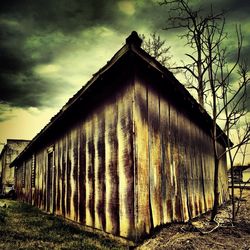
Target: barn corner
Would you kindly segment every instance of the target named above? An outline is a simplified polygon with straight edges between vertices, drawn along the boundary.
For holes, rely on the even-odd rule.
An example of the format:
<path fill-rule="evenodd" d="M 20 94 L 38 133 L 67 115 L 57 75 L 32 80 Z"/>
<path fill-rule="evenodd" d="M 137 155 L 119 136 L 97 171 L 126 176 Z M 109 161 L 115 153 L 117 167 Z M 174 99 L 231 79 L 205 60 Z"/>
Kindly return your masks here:
<path fill-rule="evenodd" d="M 115 54 L 107 64 L 96 73 L 90 81 L 71 98 L 50 122 L 29 144 L 26 148 L 10 165 L 16 169 L 16 188 L 18 198 L 52 214 L 59 215 L 88 227 L 134 241 L 138 241 L 151 233 L 153 229 L 167 223 L 187 221 L 211 209 L 213 202 L 213 157 L 212 140 L 210 135 L 211 119 L 170 71 L 141 49 L 141 40 L 135 31 L 126 40 L 126 44 Z M 220 163 L 220 204 L 228 199 L 228 188 L 225 156 Z M 226 150 L 222 140 L 217 142 L 220 152 Z"/>

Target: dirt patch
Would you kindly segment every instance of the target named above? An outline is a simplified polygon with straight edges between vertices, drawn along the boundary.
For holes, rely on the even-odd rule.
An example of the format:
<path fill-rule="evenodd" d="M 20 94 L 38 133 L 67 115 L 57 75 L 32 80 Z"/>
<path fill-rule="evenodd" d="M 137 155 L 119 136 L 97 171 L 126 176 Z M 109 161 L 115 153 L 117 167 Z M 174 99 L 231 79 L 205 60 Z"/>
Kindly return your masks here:
<path fill-rule="evenodd" d="M 240 209 L 237 218 L 237 220 L 234 226 L 231 225 L 230 217 L 231 213 L 231 205 L 228 204 L 221 208 L 216 218 L 219 224 L 218 228 L 212 232 L 207 234 L 203 234 L 200 232 L 209 232 L 218 224 L 209 222 L 210 214 L 207 214 L 193 220 L 192 223 L 186 224 L 175 224 L 164 227 L 152 237 L 136 248 L 137 250 L 156 249 L 193 249 L 197 250 L 204 249 L 239 249 L 250 250 L 250 190 L 244 190 Z M 240 194 L 236 189 L 236 197 Z"/>

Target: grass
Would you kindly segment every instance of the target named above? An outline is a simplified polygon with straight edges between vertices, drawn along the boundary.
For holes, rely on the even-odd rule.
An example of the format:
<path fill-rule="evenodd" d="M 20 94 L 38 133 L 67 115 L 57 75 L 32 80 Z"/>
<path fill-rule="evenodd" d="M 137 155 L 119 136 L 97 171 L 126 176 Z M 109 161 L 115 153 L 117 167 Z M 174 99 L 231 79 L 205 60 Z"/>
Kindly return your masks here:
<path fill-rule="evenodd" d="M 72 250 L 77 249 L 82 249 L 86 250 L 91 249 L 115 249 L 119 250 L 126 249 L 126 247 L 117 241 L 111 240 L 111 239 L 100 234 L 92 233 L 84 231 L 77 226 L 60 218 L 44 213 L 38 209 L 27 204 L 16 201 L 1 199 L 0 202 L 0 249 L 10 250 L 15 249 L 23 249 L 28 250 L 37 249 L 70 249 Z M 6 208 L 3 208 L 4 204 L 6 204 Z"/>

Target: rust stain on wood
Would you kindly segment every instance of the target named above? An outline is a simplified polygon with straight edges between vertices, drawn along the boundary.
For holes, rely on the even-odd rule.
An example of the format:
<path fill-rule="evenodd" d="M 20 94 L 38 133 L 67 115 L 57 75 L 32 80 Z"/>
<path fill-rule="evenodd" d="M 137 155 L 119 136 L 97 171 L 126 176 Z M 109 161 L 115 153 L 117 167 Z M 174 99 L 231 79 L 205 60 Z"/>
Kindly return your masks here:
<path fill-rule="evenodd" d="M 79 173 L 78 175 L 79 169 L 79 138 L 80 138 L 79 134 L 79 130 L 78 127 L 74 133 L 73 142 L 73 177 L 74 187 L 73 200 L 74 214 L 75 212 L 74 219 L 75 221 L 79 221 Z"/>
<path fill-rule="evenodd" d="M 97 193 L 98 191 L 99 198 L 96 205 L 96 208 L 100 225 L 99 228 L 105 231 L 106 227 L 106 223 L 105 212 L 106 209 L 105 204 L 106 189 L 105 180 L 106 171 L 105 166 L 105 122 L 104 115 L 103 113 L 99 116 L 98 120 L 98 124 L 97 135 L 100 135 L 98 136 L 97 137 L 97 155 L 98 159 L 97 170 L 97 179 L 98 187 L 96 191 Z"/>
<path fill-rule="evenodd" d="M 62 215 L 65 216 L 66 214 L 65 206 L 66 192 L 65 186 L 66 172 L 66 138 L 64 135 L 63 139 L 62 152 L 62 197 L 61 201 L 62 211 Z"/>
<path fill-rule="evenodd" d="M 79 197 L 80 195 L 79 204 L 79 212 L 80 222 L 84 224 L 86 223 L 86 178 L 86 134 L 84 126 L 81 126 L 80 129 L 80 141 L 79 154 L 79 158 L 80 164 L 79 162 L 80 167 L 79 172 Z"/>
<path fill-rule="evenodd" d="M 71 178 L 72 163 L 71 152 L 72 148 L 71 133 L 69 132 L 66 137 L 67 139 L 67 146 L 66 153 L 67 157 L 66 164 L 66 216 L 67 218 L 71 218 L 71 195 L 72 191 L 71 184 Z"/>
<path fill-rule="evenodd" d="M 136 218 L 136 228 L 138 237 L 148 234 L 150 232 L 152 225 L 150 212 L 149 181 L 150 176 L 149 171 L 149 148 L 148 146 L 149 142 L 148 127 L 147 125 L 148 121 L 147 112 L 148 114 L 147 93 L 147 89 L 142 85 L 138 79 L 136 79 L 135 86 L 135 101 L 133 115 L 134 115 L 135 131 L 135 140 L 134 144 L 135 148 L 135 167 L 137 170 L 135 177 L 136 183 L 136 189 L 135 191 L 137 204 L 136 205 L 137 209 Z"/>

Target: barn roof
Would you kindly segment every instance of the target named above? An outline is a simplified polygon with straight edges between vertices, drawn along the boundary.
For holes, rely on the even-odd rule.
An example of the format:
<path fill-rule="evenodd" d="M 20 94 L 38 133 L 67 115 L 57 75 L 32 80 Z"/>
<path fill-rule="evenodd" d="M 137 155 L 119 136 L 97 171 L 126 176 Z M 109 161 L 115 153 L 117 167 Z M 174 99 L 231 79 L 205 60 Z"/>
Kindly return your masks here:
<path fill-rule="evenodd" d="M 126 40 L 126 44 L 107 62 L 107 64 L 94 74 L 92 78 L 71 98 L 68 101 L 55 116 L 51 118 L 50 122 L 38 133 L 28 145 L 10 165 L 11 168 L 16 165 L 25 158 L 28 153 L 32 151 L 35 145 L 39 144 L 42 137 L 46 136 L 49 130 L 53 127 L 57 125 L 63 118 L 67 112 L 70 112 L 71 108 L 80 100 L 84 99 L 86 93 L 88 89 L 96 83 L 98 79 L 101 79 L 104 73 L 109 71 L 112 66 L 116 64 L 119 60 L 121 58 L 128 53 L 132 53 L 140 58 L 153 68 L 160 73 L 162 77 L 170 82 L 174 88 L 174 90 L 178 92 L 188 104 L 189 108 L 192 109 L 192 112 L 196 112 L 205 123 L 210 127 L 212 126 L 212 119 L 202 106 L 198 104 L 198 103 L 186 89 L 174 76 L 167 68 L 162 65 L 154 58 L 144 51 L 141 47 L 142 40 L 134 30 Z M 222 142 L 226 142 L 226 136 L 218 126 L 217 129 L 222 138 Z"/>

